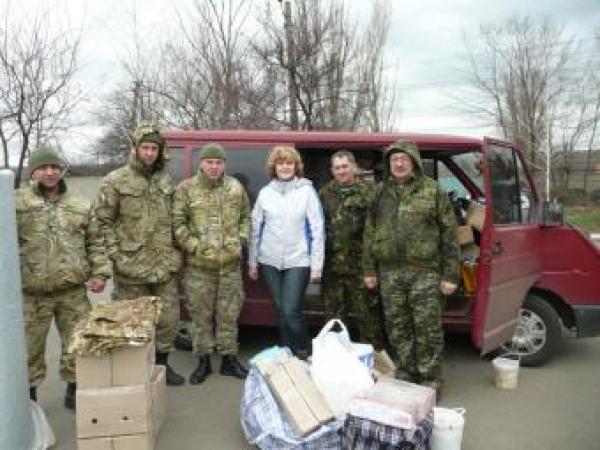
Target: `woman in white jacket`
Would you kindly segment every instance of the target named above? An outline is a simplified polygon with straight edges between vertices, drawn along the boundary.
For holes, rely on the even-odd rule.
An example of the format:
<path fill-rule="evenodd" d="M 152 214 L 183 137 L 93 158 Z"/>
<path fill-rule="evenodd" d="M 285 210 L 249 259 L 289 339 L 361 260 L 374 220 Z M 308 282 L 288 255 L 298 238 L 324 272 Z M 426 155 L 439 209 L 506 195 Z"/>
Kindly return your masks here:
<path fill-rule="evenodd" d="M 300 155 L 294 148 L 285 146 L 275 146 L 267 158 L 267 169 L 272 181 L 261 189 L 252 212 L 252 227 L 249 252 L 249 277 L 257 281 L 260 272 L 274 300 L 279 319 L 280 339 L 283 345 L 288 346 L 298 357 L 307 358 L 309 350 L 308 338 L 301 308 L 304 295 L 309 282 L 320 282 L 322 272 L 324 251 L 324 226 L 321 204 L 311 182 L 303 177 L 303 165 Z"/>

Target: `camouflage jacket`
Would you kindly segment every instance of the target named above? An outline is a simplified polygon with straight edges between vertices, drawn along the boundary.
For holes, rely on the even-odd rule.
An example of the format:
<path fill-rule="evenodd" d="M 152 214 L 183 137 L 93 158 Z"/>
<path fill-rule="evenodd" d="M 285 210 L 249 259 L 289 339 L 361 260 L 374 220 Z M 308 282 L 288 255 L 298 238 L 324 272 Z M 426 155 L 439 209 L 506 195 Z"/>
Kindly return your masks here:
<path fill-rule="evenodd" d="M 44 197 L 36 182 L 32 181 L 29 186 L 19 189 L 16 194 L 16 210 L 23 291 L 32 294 L 50 292 L 84 284 L 91 276 L 110 277 L 111 273 L 110 266 L 97 225 L 90 216 L 88 203 L 78 195 L 67 191 L 66 184 L 61 180 L 60 193 L 56 200 L 51 200 Z"/>
<path fill-rule="evenodd" d="M 174 201 L 173 218 L 175 237 L 180 247 L 188 254 L 187 261 L 189 266 L 213 269 L 239 264 L 242 252 L 242 245 L 248 240 L 250 224 L 250 210 L 248 197 L 243 187 L 235 178 L 225 175 L 216 182 L 212 182 L 199 173 L 193 177 L 184 181 L 178 186 Z"/>
<path fill-rule="evenodd" d="M 422 162 L 415 146 L 412 151 L 403 150 L 411 156 L 415 164 L 412 178 L 404 183 L 399 183 L 386 176 L 385 181 L 377 186 L 366 223 L 363 241 L 363 270 L 365 275 L 374 275 L 377 266 L 422 268 L 438 271 L 441 280 L 457 283 L 459 275 L 459 248 L 455 237 L 456 221 L 448 196 L 441 189 L 436 181 L 425 176 L 422 172 Z M 389 151 L 383 160 L 389 169 Z"/>
<path fill-rule="evenodd" d="M 325 271 L 342 274 L 351 273 L 360 273 L 360 267 L 355 263 L 361 260 L 362 248 L 361 244 L 368 208 L 373 195 L 374 184 L 362 181 L 357 181 L 352 185 L 346 188 L 341 187 L 335 180 L 331 180 L 321 188 L 319 193 L 324 213 L 326 237 L 325 242 Z"/>
<path fill-rule="evenodd" d="M 172 201 L 174 190 L 170 177 L 163 169 L 149 171 L 136 160 L 133 151 L 127 165 L 112 172 L 105 177 L 93 209 L 94 213 L 98 220 L 104 239 L 108 254 L 112 261 L 115 274 L 119 281 L 126 284 L 161 283 L 169 280 L 173 273 L 177 272 L 181 265 L 181 255 L 175 247 L 172 231 Z"/>

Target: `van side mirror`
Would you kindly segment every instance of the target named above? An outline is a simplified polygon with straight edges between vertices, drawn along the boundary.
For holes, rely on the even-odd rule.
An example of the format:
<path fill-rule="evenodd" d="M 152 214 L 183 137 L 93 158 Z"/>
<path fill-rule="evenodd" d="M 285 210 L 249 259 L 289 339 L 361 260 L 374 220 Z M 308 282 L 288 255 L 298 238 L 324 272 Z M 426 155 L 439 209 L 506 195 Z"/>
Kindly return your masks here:
<path fill-rule="evenodd" d="M 542 205 L 542 209 L 541 226 L 562 226 L 564 221 L 564 214 L 563 205 L 555 200 L 553 201 L 543 201 Z"/>

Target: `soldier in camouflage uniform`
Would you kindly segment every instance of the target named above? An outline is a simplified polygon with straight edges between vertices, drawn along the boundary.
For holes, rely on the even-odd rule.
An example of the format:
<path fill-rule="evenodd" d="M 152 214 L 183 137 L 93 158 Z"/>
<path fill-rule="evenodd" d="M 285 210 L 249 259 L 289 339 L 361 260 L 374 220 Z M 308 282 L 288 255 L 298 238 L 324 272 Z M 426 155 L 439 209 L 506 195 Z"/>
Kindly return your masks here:
<path fill-rule="evenodd" d="M 362 271 L 360 265 L 362 249 L 361 245 L 367 211 L 373 195 L 374 185 L 366 180 L 358 180 L 356 176 L 356 163 L 352 152 L 341 150 L 331 156 L 331 168 L 334 178 L 322 187 L 319 193 L 325 217 L 325 228 L 326 232 L 324 273 L 322 285 L 322 296 L 326 312 L 329 318 L 337 317 L 346 323 L 350 323 L 352 314 L 358 327 L 360 341 L 372 344 L 377 351 L 383 348 L 383 336 L 381 311 L 378 293 L 365 287 L 362 280 Z"/>
<path fill-rule="evenodd" d="M 248 197 L 242 185 L 234 178 L 224 174 L 226 157 L 225 150 L 219 144 L 207 144 L 201 149 L 198 173 L 178 186 L 174 201 L 173 222 L 177 242 L 187 255 L 187 266 L 185 274 L 185 285 L 189 301 L 189 307 L 193 322 L 193 350 L 198 356 L 198 365 L 189 378 L 190 384 L 200 384 L 211 372 L 210 355 L 215 350 L 222 355 L 220 374 L 242 378 L 246 378 L 247 370 L 237 359 L 238 343 L 238 327 L 237 322 L 244 298 L 241 271 L 242 245 L 248 241 L 250 217 Z"/>
<path fill-rule="evenodd" d="M 27 339 L 30 397 L 37 400 L 37 387 L 43 380 L 46 374 L 45 353 L 46 339 L 53 317 L 59 330 L 61 344 L 60 375 L 67 383 L 65 406 L 71 409 L 75 408 L 75 357 L 68 352 L 69 341 L 75 325 L 86 314 L 90 307 L 86 294 L 86 283 L 93 292 L 103 292 L 106 279 L 111 275 L 110 264 L 104 252 L 103 242 L 96 225 L 90 217 L 88 203 L 78 195 L 68 190 L 65 182 L 62 178 L 64 165 L 56 153 L 48 149 L 41 149 L 31 155 L 28 164 L 32 179 L 29 186 L 19 189 L 16 195 L 16 211 L 18 227 L 23 296 L 25 329 Z"/>
<path fill-rule="evenodd" d="M 455 236 L 456 222 L 449 199 L 436 182 L 423 174 L 422 163 L 415 143 L 398 141 L 389 147 L 384 158 L 386 176 L 382 184 L 377 187 L 366 224 L 363 243 L 363 267 L 366 286 L 373 289 L 379 282 L 388 337 L 399 358 L 400 368 L 411 381 L 441 389 L 441 359 L 443 348 L 443 333 L 441 325 L 442 296 L 450 295 L 456 290 L 459 273 L 459 251 Z"/>
<path fill-rule="evenodd" d="M 172 230 L 172 200 L 174 189 L 169 175 L 165 170 L 167 150 L 164 139 L 155 125 L 143 123 L 134 131 L 132 148 L 126 165 L 112 172 L 105 177 L 93 209 L 103 234 L 107 252 L 113 264 L 115 287 L 115 299 L 131 299 L 152 294 L 161 298 L 162 308 L 156 331 L 156 364 L 166 365 L 166 382 L 170 385 L 184 384 L 184 378 L 175 372 L 167 362 L 176 337 L 179 318 L 179 300 L 176 275 L 181 265 L 181 256 L 175 245 Z"/>

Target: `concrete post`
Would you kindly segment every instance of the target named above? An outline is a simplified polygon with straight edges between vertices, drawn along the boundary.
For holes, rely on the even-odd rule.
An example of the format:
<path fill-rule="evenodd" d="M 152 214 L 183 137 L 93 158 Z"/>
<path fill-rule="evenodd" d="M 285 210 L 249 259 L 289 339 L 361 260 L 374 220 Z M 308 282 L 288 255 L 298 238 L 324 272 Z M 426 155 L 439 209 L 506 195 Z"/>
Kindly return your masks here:
<path fill-rule="evenodd" d="M 0 169 L 0 449 L 30 449 L 30 442 L 33 432 L 32 420 L 29 403 L 26 346 L 23 318 L 21 284 L 14 195 L 14 173 L 7 169 Z"/>

